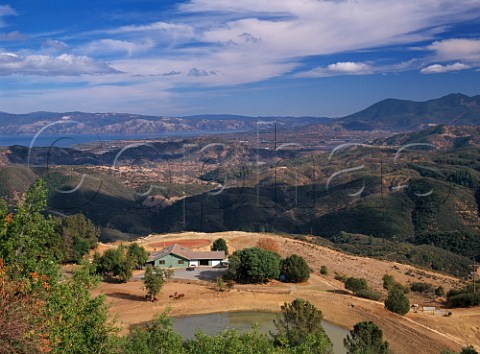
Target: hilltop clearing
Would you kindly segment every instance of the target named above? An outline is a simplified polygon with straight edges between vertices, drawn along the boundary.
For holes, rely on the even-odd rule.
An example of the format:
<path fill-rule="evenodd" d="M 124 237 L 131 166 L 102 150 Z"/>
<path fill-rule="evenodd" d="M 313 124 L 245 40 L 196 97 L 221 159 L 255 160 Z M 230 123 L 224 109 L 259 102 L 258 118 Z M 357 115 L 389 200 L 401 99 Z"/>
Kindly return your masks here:
<path fill-rule="evenodd" d="M 230 252 L 248 247 L 255 246 L 260 239 L 268 238 L 278 246 L 282 257 L 295 253 L 304 257 L 314 272 L 307 283 L 297 284 L 287 284 L 274 281 L 264 285 L 235 285 L 232 291 L 218 293 L 207 285 L 169 282 L 163 288 L 157 302 L 152 303 L 144 301 L 143 283 L 138 280 L 123 284 L 102 283 L 95 293 L 105 294 L 110 305 L 110 314 L 117 314 L 125 329 L 137 323 L 151 320 L 155 314 L 160 312 L 167 306 L 171 307 L 173 316 L 249 310 L 277 312 L 282 303 L 297 298 L 304 298 L 313 303 L 323 311 L 326 320 L 343 327 L 350 328 L 356 323 L 362 320 L 372 320 L 382 328 L 395 353 L 439 353 L 447 348 L 458 350 L 463 345 L 469 344 L 480 345 L 480 335 L 478 329 L 479 316 L 478 309 L 452 310 L 453 315 L 449 317 L 411 312 L 404 317 L 393 314 L 384 309 L 383 302 L 376 302 L 351 296 L 344 288 L 343 283 L 335 279 L 335 273 L 348 276 L 365 277 L 372 288 L 384 292 L 382 288 L 382 276 L 387 273 L 393 275 L 400 283 L 417 282 L 425 282 L 437 286 L 442 285 L 447 290 L 460 284 L 456 278 L 441 274 L 422 270 L 408 265 L 344 254 L 334 250 L 302 241 L 271 234 L 238 232 L 203 233 L 186 232 L 174 234 L 153 235 L 139 239 L 138 243 L 150 251 L 158 250 L 173 243 L 188 245 L 195 250 L 208 250 L 209 246 L 205 241 L 212 241 L 218 238 L 224 238 L 227 242 Z M 409 294 L 411 302 L 426 306 L 441 306 L 431 299 L 414 294 Z M 329 268 L 329 276 L 322 276 L 319 271 L 322 264 Z M 176 301 L 169 297 L 176 292 L 185 294 L 184 298 Z M 102 244 L 101 248 L 111 247 L 113 244 Z"/>

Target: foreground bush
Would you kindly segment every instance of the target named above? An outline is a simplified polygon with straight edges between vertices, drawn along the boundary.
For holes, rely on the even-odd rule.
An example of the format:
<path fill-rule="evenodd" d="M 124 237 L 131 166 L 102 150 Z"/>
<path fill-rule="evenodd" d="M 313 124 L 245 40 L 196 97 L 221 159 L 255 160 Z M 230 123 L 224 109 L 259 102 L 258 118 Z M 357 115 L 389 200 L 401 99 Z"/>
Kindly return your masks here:
<path fill-rule="evenodd" d="M 389 344 L 387 341 L 383 341 L 383 331 L 374 323 L 370 321 L 366 321 L 357 323 L 354 328 L 344 340 L 344 345 L 346 348 L 348 354 L 357 354 L 361 353 L 376 354 L 389 354 Z"/>

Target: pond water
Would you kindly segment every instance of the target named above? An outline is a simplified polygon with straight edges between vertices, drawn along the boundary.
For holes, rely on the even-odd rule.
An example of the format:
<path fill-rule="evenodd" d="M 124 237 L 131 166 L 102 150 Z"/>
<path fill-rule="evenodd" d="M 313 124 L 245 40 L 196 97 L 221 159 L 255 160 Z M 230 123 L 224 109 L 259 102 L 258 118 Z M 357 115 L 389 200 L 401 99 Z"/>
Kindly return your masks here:
<path fill-rule="evenodd" d="M 187 317 L 178 317 L 173 319 L 173 327 L 176 332 L 181 333 L 184 340 L 193 338 L 197 328 L 202 330 L 205 334 L 212 335 L 220 332 L 228 328 L 234 328 L 241 332 L 249 331 L 254 323 L 258 323 L 260 332 L 267 333 L 277 331 L 272 321 L 278 319 L 278 314 L 262 312 L 233 312 L 226 313 L 186 316 Z M 333 344 L 334 354 L 345 354 L 346 351 L 343 345 L 343 340 L 349 332 L 347 330 L 323 321 L 323 326 L 326 332 Z"/>

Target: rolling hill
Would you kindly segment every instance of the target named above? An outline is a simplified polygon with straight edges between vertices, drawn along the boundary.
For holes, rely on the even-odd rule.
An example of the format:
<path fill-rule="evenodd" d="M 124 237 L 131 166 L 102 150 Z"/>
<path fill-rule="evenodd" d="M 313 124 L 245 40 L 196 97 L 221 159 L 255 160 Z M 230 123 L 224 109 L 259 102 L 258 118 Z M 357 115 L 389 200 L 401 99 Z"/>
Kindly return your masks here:
<path fill-rule="evenodd" d="M 377 103 L 361 111 L 338 119 L 334 122 L 340 123 L 346 128 L 353 130 L 379 130 L 400 131 L 417 130 L 425 128 L 431 125 L 445 124 L 452 125 L 480 125 L 480 95 L 471 97 L 458 93 L 454 93 L 440 98 L 422 102 L 416 102 L 407 100 L 387 99 Z"/>

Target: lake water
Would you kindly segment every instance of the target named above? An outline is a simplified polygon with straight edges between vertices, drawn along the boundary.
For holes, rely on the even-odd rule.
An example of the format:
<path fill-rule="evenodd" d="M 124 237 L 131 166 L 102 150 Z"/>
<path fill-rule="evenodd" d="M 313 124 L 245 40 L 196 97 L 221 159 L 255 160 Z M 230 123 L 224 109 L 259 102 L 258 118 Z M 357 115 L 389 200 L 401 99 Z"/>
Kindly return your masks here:
<path fill-rule="evenodd" d="M 101 134 L 97 135 L 89 134 L 66 134 L 52 135 L 42 134 L 37 137 L 33 146 L 38 147 L 49 147 L 53 145 L 57 147 L 70 147 L 76 144 L 91 142 L 102 142 L 120 140 L 139 140 L 172 137 L 190 137 L 243 132 L 246 130 L 224 131 L 208 131 L 182 132 L 172 133 L 146 134 L 124 135 L 113 135 Z M 4 135 L 0 134 L 0 146 L 8 146 L 19 145 L 29 147 L 34 137 L 35 136 L 19 135 Z"/>
<path fill-rule="evenodd" d="M 261 333 L 277 332 L 272 320 L 278 320 L 278 314 L 261 312 L 232 312 L 230 313 L 209 314 L 203 315 L 196 315 L 184 317 L 178 317 L 173 319 L 173 327 L 175 331 L 182 334 L 183 339 L 189 339 L 194 338 L 195 332 L 197 328 L 202 330 L 205 334 L 212 335 L 218 333 L 228 328 L 234 328 L 241 332 L 249 331 L 254 323 L 258 323 Z M 346 351 L 343 345 L 343 340 L 349 332 L 342 328 L 333 325 L 323 320 L 323 326 L 326 332 L 333 344 L 334 354 L 345 354 Z"/>

